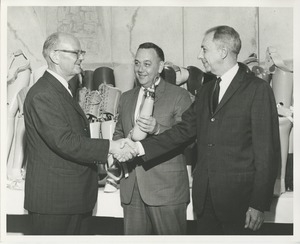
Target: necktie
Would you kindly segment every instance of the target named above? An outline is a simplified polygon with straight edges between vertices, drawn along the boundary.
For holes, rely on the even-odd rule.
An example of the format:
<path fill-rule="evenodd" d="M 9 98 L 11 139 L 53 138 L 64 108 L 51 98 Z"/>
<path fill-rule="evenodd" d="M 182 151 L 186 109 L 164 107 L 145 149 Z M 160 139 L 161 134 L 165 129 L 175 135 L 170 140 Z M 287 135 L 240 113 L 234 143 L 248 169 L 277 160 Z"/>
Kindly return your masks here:
<path fill-rule="evenodd" d="M 71 92 L 72 93 L 73 99 L 75 99 L 75 95 L 76 95 L 74 91 L 74 89 L 68 81 L 68 88 Z"/>
<path fill-rule="evenodd" d="M 219 76 L 216 80 L 215 86 L 213 92 L 212 101 L 212 105 L 213 111 L 214 113 L 217 107 L 219 98 L 220 86 L 221 79 Z"/>

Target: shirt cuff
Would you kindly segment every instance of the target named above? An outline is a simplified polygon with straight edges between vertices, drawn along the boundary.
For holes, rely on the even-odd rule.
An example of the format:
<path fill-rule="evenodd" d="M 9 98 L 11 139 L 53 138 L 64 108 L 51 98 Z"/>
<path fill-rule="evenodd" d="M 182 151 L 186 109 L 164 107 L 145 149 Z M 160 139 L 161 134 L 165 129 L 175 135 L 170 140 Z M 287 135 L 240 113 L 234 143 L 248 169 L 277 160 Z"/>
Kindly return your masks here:
<path fill-rule="evenodd" d="M 138 153 L 139 151 L 138 156 L 144 156 L 145 155 L 145 151 L 141 143 L 139 141 L 137 142 L 136 142 L 138 149 Z"/>

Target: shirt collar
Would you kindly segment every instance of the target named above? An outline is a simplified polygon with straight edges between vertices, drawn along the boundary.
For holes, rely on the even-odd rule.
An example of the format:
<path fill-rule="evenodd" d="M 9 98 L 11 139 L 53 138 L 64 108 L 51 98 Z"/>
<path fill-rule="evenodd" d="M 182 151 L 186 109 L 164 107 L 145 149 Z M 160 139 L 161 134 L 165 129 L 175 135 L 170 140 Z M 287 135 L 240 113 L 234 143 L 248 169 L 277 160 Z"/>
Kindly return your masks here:
<path fill-rule="evenodd" d="M 161 80 L 161 77 L 159 77 L 159 78 L 154 84 L 156 88 L 159 84 Z M 147 89 L 142 86 L 141 87 L 141 90 L 145 90 Z"/>
<path fill-rule="evenodd" d="M 222 82 L 221 83 L 224 81 L 231 82 L 238 71 L 239 66 L 238 66 L 237 62 L 235 65 L 224 74 L 221 77 Z"/>
<path fill-rule="evenodd" d="M 68 89 L 69 85 L 68 82 L 61 76 L 53 71 L 49 69 L 46 70 L 57 79 L 69 92 L 71 95 L 71 92 L 69 88 Z"/>

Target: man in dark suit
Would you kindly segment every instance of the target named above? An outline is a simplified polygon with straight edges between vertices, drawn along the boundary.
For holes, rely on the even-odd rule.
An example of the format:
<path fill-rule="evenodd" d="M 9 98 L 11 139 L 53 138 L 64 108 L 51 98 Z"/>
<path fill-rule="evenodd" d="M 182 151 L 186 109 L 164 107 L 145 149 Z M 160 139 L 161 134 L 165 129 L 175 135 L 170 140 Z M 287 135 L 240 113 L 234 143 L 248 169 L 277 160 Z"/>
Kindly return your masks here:
<path fill-rule="evenodd" d="M 63 33 L 54 33 L 48 37 L 43 46 L 43 53 L 48 65 L 48 69 L 44 74 L 30 89 L 25 100 L 24 109 L 28 157 L 25 186 L 25 201 L 24 206 L 29 212 L 32 218 L 33 228 L 33 234 L 79 234 L 82 220 L 91 215 L 93 209 L 96 202 L 98 190 L 96 163 L 106 162 L 108 153 L 123 155 L 123 159 L 130 159 L 135 152 L 127 146 L 123 150 L 119 149 L 124 146 L 124 142 L 95 139 L 91 139 L 88 120 L 79 105 L 73 98 L 68 82 L 73 77 L 81 72 L 81 64 L 85 52 L 81 50 L 80 44 L 77 38 L 69 34 Z"/>
<path fill-rule="evenodd" d="M 194 210 L 197 214 L 198 234 L 252 234 L 260 228 L 264 220 L 264 211 L 269 209 L 272 197 L 277 168 L 280 161 L 280 151 L 278 118 L 274 95 L 268 83 L 254 76 L 252 72 L 237 62 L 237 57 L 241 47 L 241 41 L 239 35 L 233 28 L 226 26 L 219 26 L 206 31 L 201 47 L 200 58 L 207 72 L 211 72 L 218 78 L 204 84 L 198 89 L 195 101 L 191 107 L 182 115 L 182 121 L 162 134 L 148 138 L 135 145 L 139 147 L 139 154 L 144 156 L 144 168 L 147 162 L 181 145 L 192 138 L 196 137 L 198 158 L 193 175 L 193 182 L 192 193 Z M 214 108 L 214 97 L 216 99 Z M 214 92 L 219 90 L 219 94 Z"/>
<path fill-rule="evenodd" d="M 140 164 L 139 159 L 127 163 L 129 174 L 128 178 L 121 179 L 120 186 L 120 192 L 122 205 L 124 212 L 124 234 L 142 234 L 146 235 L 153 234 L 186 234 L 186 210 L 189 199 L 189 185 L 186 162 L 182 154 L 173 152 L 143 165 Z M 154 107 L 153 116 L 144 118 L 142 123 L 140 123 L 140 129 L 151 137 L 152 135 L 161 133 L 180 121 L 182 113 L 191 105 L 191 99 L 189 93 L 184 89 L 171 84 L 162 79 L 160 76 L 164 66 L 164 54 L 161 48 L 152 43 L 144 43 L 139 46 L 134 61 L 134 69 L 139 85 L 133 89 L 122 94 L 119 103 L 119 115 L 114 135 L 114 139 L 126 138 L 130 132 L 134 127 L 141 101 L 145 90 L 154 84 L 156 86 L 155 91 Z M 183 147 L 180 150 L 182 153 Z"/>

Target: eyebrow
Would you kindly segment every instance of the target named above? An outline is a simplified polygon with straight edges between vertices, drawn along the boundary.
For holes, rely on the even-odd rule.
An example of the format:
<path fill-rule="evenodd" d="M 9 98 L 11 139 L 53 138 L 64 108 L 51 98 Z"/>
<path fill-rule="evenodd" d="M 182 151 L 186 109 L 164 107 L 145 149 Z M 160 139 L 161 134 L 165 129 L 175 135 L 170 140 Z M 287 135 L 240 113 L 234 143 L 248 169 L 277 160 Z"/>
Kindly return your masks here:
<path fill-rule="evenodd" d="M 145 63 L 143 62 L 148 62 L 152 63 L 152 61 L 150 60 L 145 60 L 141 61 L 137 59 L 136 59 L 133 61 L 141 62 Z"/>

